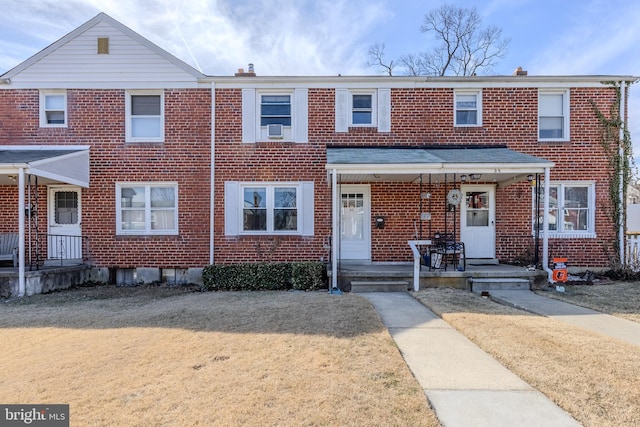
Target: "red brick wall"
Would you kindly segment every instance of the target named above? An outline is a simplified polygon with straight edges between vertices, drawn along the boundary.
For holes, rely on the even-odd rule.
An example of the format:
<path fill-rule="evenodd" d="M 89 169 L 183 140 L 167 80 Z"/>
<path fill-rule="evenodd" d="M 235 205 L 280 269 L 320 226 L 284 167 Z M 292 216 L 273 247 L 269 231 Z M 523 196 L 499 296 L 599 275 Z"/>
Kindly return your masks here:
<path fill-rule="evenodd" d="M 0 145 L 13 145 L 66 144 L 90 146 L 90 187 L 82 190 L 82 233 L 90 239 L 92 258 L 97 267 L 201 267 L 209 261 L 209 226 L 211 146 L 211 91 L 206 89 L 177 89 L 165 91 L 165 142 L 145 144 L 125 143 L 125 92 L 121 90 L 67 90 L 68 128 L 39 128 L 38 90 L 0 91 Z M 178 183 L 179 236 L 144 237 L 115 235 L 115 182 L 148 182 L 166 181 Z M 0 214 L 12 219 L 13 227 L 18 228 L 11 200 L 8 205 L 3 202 Z M 17 199 L 15 188 L 5 188 L 0 189 L 0 197 Z M 46 207 L 46 195 L 41 193 L 40 210 Z M 41 228 L 46 228 L 46 214 L 40 220 Z"/>
<path fill-rule="evenodd" d="M 570 142 L 538 143 L 537 131 L 537 102 L 538 90 L 534 88 L 489 88 L 482 91 L 483 127 L 453 128 L 453 89 L 392 89 L 391 133 L 379 133 L 373 128 L 351 128 L 348 133 L 335 133 L 334 89 L 309 89 L 309 144 L 277 143 L 242 144 L 241 139 L 241 93 L 239 89 L 217 89 L 216 94 L 216 226 L 216 261 L 222 263 L 258 259 L 257 250 L 267 243 L 272 249 L 271 258 L 275 260 L 296 259 L 318 259 L 329 254 L 323 249 L 324 238 L 331 233 L 331 191 L 326 181 L 325 148 L 328 144 L 362 146 L 464 144 L 504 144 L 512 149 L 556 162 L 551 174 L 551 180 L 592 180 L 596 182 L 596 239 L 551 239 L 550 256 L 569 256 L 571 265 L 603 266 L 607 264 L 603 250 L 615 237 L 612 225 L 603 208 L 609 205 L 608 192 L 607 161 L 599 141 L 600 128 L 590 102 L 594 101 L 606 112 L 616 93 L 611 89 L 572 89 L 570 94 L 571 106 Z M 315 238 L 292 237 L 278 238 L 237 237 L 224 237 L 224 182 L 230 180 L 246 181 L 309 180 L 315 181 Z M 386 216 L 385 229 L 376 229 L 372 222 L 372 261 L 410 261 L 411 254 L 406 241 L 414 237 L 420 214 L 420 189 L 418 184 L 394 183 L 372 183 L 372 220 L 377 214 Z M 531 256 L 534 246 L 532 235 L 532 190 L 527 182 L 496 188 L 497 217 L 496 250 L 499 260 L 512 261 Z M 423 234 L 425 238 L 436 231 L 444 231 L 445 189 L 434 185 L 432 192 L 432 222 L 423 222 Z M 448 215 L 448 231 L 453 229 L 453 213 Z M 459 234 L 459 212 L 456 212 L 456 230 Z"/>
<path fill-rule="evenodd" d="M 539 143 L 537 139 L 537 108 L 537 88 L 483 88 L 483 126 L 476 128 L 453 128 L 453 89 L 392 89 L 391 133 L 379 133 L 374 128 L 353 128 L 347 133 L 335 133 L 334 89 L 309 89 L 309 143 L 241 143 L 241 89 L 216 89 L 215 246 L 215 260 L 219 263 L 259 260 L 318 260 L 329 255 L 324 245 L 331 232 L 331 192 L 325 169 L 327 144 L 359 146 L 465 144 L 506 144 L 509 148 L 553 161 L 552 180 L 592 180 L 596 182 L 596 239 L 551 239 L 551 255 L 569 256 L 571 265 L 606 266 L 605 248 L 614 242 L 613 226 L 607 217 L 608 195 L 607 159 L 599 142 L 600 128 L 591 105 L 592 100 L 606 112 L 616 93 L 609 89 L 571 89 L 571 142 Z M 69 128 L 38 128 L 38 90 L 0 90 L 0 144 L 70 144 L 91 146 L 91 187 L 83 190 L 83 233 L 92 240 L 92 256 L 98 266 L 201 267 L 209 261 L 210 120 L 210 91 L 205 89 L 165 91 L 165 144 L 124 144 L 124 90 L 68 90 Z M 313 181 L 315 185 L 315 237 L 228 237 L 224 235 L 224 181 Z M 177 181 L 179 185 L 179 235 L 162 237 L 115 237 L 115 183 L 125 181 Z M 377 261 L 410 261 L 411 255 L 406 242 L 415 235 L 414 222 L 420 218 L 420 189 L 418 184 L 396 183 L 372 183 L 372 216 L 383 215 L 387 218 L 386 229 L 378 230 L 372 225 L 372 260 Z M 510 261 L 532 249 L 531 226 L 531 190 L 527 182 L 497 188 L 497 256 Z M 423 237 L 444 229 L 444 187 L 432 187 L 432 222 L 423 222 Z M 9 219 L 0 226 L 7 229 L 13 220 L 11 189 L 0 188 L 0 214 Z"/>

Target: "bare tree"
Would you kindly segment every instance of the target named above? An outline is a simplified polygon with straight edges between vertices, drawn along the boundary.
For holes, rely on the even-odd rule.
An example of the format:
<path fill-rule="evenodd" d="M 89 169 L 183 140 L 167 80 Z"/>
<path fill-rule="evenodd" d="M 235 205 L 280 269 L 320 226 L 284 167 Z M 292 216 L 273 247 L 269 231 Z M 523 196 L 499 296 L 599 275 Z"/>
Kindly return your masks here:
<path fill-rule="evenodd" d="M 494 26 L 482 28 L 481 23 L 481 18 L 475 7 L 470 9 L 460 8 L 448 5 L 444 5 L 426 14 L 420 30 L 423 33 L 434 33 L 435 46 L 429 51 L 405 55 L 400 58 L 399 63 L 407 75 L 417 75 L 442 76 L 449 75 L 466 76 L 490 73 L 497 60 L 505 57 L 510 39 L 502 37 L 502 30 Z M 393 61 L 388 64 L 383 63 L 384 46 L 377 43 L 369 49 L 369 55 L 374 61 L 367 64 L 382 67 L 391 76 L 394 66 Z"/>
<path fill-rule="evenodd" d="M 369 68 L 373 66 L 378 67 L 383 71 L 390 76 L 394 75 L 393 74 L 394 63 L 392 59 L 388 64 L 384 62 L 385 49 L 385 45 L 380 43 L 375 43 L 370 46 L 368 51 L 368 55 L 370 59 L 366 64 Z"/>

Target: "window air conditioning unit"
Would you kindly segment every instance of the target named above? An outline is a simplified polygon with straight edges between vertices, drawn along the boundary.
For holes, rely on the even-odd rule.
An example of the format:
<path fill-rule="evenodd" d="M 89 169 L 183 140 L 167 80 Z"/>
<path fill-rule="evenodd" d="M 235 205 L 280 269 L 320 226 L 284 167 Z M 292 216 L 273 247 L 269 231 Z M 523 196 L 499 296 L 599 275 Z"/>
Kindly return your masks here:
<path fill-rule="evenodd" d="M 274 139 L 283 138 L 283 125 L 281 124 L 270 124 L 267 126 L 268 136 L 269 138 Z"/>

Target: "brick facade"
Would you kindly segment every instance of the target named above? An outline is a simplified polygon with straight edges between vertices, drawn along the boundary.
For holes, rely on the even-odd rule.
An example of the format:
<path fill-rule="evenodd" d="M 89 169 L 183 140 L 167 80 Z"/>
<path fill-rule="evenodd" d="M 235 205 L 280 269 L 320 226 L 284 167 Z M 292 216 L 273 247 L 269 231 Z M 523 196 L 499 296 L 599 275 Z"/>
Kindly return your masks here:
<path fill-rule="evenodd" d="M 607 113 L 616 102 L 616 90 L 594 78 L 512 76 L 485 78 L 438 79 L 362 77 L 263 78 L 246 74 L 239 77 L 215 78 L 185 71 L 184 64 L 174 64 L 182 77 L 180 81 L 162 83 L 161 70 L 147 69 L 144 75 L 158 73 L 157 80 L 142 78 L 130 83 L 131 88 L 144 88 L 164 91 L 164 143 L 125 143 L 125 105 L 127 84 L 115 79 L 97 83 L 98 88 L 66 88 L 68 127 L 39 127 L 39 88 L 48 88 L 47 83 L 23 83 L 14 87 L 9 78 L 0 83 L 0 145 L 62 146 L 90 146 L 90 186 L 82 189 L 82 232 L 90 241 L 92 264 L 101 268 L 202 268 L 212 259 L 221 264 L 248 261 L 329 260 L 328 243 L 332 233 L 332 188 L 326 168 L 328 147 L 388 147 L 501 146 L 556 163 L 551 170 L 551 181 L 595 183 L 595 237 L 550 238 L 550 256 L 568 256 L 571 266 L 606 267 L 616 239 L 610 213 L 608 160 L 600 143 L 601 129 L 592 104 Z M 452 183 L 430 182 L 426 173 L 422 182 L 364 181 L 371 189 L 371 262 L 408 262 L 412 257 L 406 241 L 418 236 L 428 238 L 436 231 L 460 231 L 460 212 L 447 212 L 446 195 Z M 225 186 L 226 182 L 313 182 L 314 235 L 225 235 Z M 264 89 L 303 90 L 308 118 L 304 126 L 309 141 L 243 142 L 243 92 L 245 88 Z M 116 183 L 170 182 L 178 185 L 178 235 L 165 236 L 116 235 Z M 496 258 L 505 263 L 531 259 L 536 244 L 532 235 L 532 188 L 523 180 L 496 187 Z M 376 127 L 350 127 L 347 132 L 336 132 L 336 89 L 349 89 L 360 88 L 390 90 L 390 132 L 379 132 Z M 570 141 L 538 142 L 538 90 L 560 87 L 569 91 Z M 481 90 L 482 126 L 454 127 L 455 89 Z M 0 232 L 18 229 L 16 185 L 0 185 Z M 41 232 L 47 229 L 47 188 L 38 186 L 38 220 Z M 101 14 L 93 20 L 109 22 L 134 40 L 136 36 Z M 384 229 L 375 228 L 372 220 L 379 214 L 387 219 Z M 428 209 L 432 214 L 431 221 L 420 221 L 420 214 Z M 432 194 L 428 202 L 420 197 L 425 190 Z M 212 222 L 214 254 L 210 254 Z M 481 180 L 473 183 L 495 185 Z"/>
<path fill-rule="evenodd" d="M 467 128 L 453 126 L 454 89 L 391 89 L 391 133 L 378 133 L 376 128 L 352 128 L 346 133 L 335 133 L 335 90 L 309 88 L 309 143 L 281 143 L 275 142 L 248 144 L 241 142 L 241 95 L 239 89 L 217 89 L 216 94 L 216 194 L 224 194 L 224 181 L 289 181 L 312 180 L 316 183 L 314 239 L 301 237 L 249 236 L 226 238 L 224 234 L 224 197 L 216 198 L 215 257 L 218 263 L 265 259 L 264 247 L 268 247 L 268 258 L 273 260 L 304 259 L 326 259 L 328 252 L 323 246 L 331 232 L 331 190 L 324 167 L 326 145 L 354 146 L 487 145 L 503 144 L 514 150 L 553 161 L 556 165 L 551 172 L 551 180 L 596 181 L 596 238 L 550 239 L 550 256 L 568 256 L 572 265 L 600 267 L 608 265 L 607 250 L 611 253 L 615 239 L 614 229 L 607 215 L 609 181 L 606 156 L 600 142 L 600 129 L 591 101 L 606 112 L 615 100 L 615 91 L 610 88 L 574 88 L 570 90 L 571 141 L 566 142 L 538 142 L 537 88 L 486 88 L 482 90 L 483 126 Z M 386 183 L 371 183 L 371 214 L 386 216 L 385 229 L 376 229 L 372 223 L 371 261 L 404 262 L 412 260 L 406 241 L 414 238 L 420 215 L 420 188 L 418 184 Z M 532 231 L 532 190 L 527 182 L 496 189 L 496 257 L 503 262 L 531 261 L 535 247 Z M 426 238 L 436 231 L 444 231 L 445 189 L 443 182 L 432 189 L 432 221 L 422 223 L 422 236 Z M 450 212 L 447 229 L 451 230 L 454 222 Z M 456 211 L 456 230 L 459 234 L 460 218 Z M 423 189 L 427 188 L 425 175 Z"/>

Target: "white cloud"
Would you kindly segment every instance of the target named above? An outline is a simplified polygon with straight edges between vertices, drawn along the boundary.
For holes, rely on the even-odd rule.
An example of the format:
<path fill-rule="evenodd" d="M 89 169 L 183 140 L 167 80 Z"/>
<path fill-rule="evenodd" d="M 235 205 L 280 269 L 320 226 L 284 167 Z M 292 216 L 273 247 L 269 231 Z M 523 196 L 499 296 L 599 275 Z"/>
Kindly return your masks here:
<path fill-rule="evenodd" d="M 16 1 L 14 7 L 6 8 L 0 20 L 4 57 L 0 56 L 0 65 L 5 71 L 61 37 L 102 11 L 186 62 L 201 67 L 204 74 L 229 75 L 253 61 L 257 71 L 261 75 L 347 74 L 362 73 L 368 41 L 365 36 L 383 18 L 384 10 L 380 1 L 355 0 L 154 0 L 121 1 L 117 0 L 78 0 L 66 1 L 44 0 Z M 35 37 L 29 45 L 38 46 L 25 54 L 27 49 L 18 40 L 27 37 Z"/>

